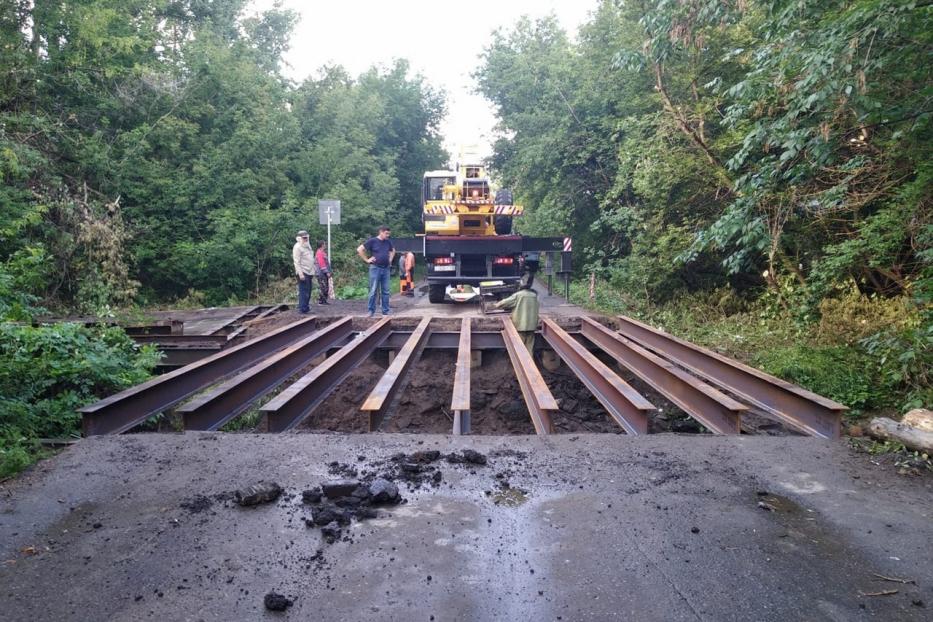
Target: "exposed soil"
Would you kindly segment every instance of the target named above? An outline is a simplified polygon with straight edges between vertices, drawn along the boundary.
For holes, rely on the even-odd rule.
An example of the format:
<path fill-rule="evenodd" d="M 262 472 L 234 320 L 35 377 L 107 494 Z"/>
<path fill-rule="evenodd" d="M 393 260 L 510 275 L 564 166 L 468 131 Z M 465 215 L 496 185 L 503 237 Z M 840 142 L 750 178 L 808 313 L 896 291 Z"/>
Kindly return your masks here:
<path fill-rule="evenodd" d="M 409 382 L 397 397 L 397 408 L 388 417 L 379 430 L 385 432 L 440 433 L 450 433 L 452 428 L 452 417 L 450 406 L 455 369 L 456 353 L 436 350 L 426 350 L 415 364 L 411 367 Z"/>
<path fill-rule="evenodd" d="M 368 431 L 368 415 L 360 410 L 361 405 L 387 368 L 387 354 L 377 352 L 358 365 L 350 375 L 345 378 L 313 413 L 307 417 L 297 429 L 299 431 L 356 433 L 364 433 Z"/>

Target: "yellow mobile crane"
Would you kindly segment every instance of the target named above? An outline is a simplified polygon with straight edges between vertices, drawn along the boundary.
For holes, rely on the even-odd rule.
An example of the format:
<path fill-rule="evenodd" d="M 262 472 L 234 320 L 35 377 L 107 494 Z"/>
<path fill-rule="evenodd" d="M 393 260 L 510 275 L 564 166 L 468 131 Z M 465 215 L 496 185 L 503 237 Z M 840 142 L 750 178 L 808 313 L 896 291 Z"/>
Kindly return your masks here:
<path fill-rule="evenodd" d="M 538 269 L 538 257 L 541 252 L 561 251 L 561 270 L 570 271 L 569 237 L 532 238 L 512 234 L 513 217 L 523 215 L 524 207 L 513 204 L 512 193 L 504 188 L 494 192 L 484 165 L 475 163 L 457 164 L 454 170 L 427 171 L 423 176 L 422 195 L 422 215 L 425 233 L 415 238 L 394 240 L 397 250 L 424 254 L 430 302 L 439 303 L 449 299 L 460 303 L 480 296 L 480 290 L 493 291 L 500 295 L 516 290 L 523 275 L 529 278 Z"/>

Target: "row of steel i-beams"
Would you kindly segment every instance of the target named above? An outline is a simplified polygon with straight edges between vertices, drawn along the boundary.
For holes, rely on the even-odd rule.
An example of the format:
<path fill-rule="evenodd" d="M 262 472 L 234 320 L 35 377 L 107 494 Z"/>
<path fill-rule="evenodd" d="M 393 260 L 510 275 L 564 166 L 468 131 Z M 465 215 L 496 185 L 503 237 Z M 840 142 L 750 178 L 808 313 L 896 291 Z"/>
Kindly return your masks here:
<path fill-rule="evenodd" d="M 120 433 L 138 425 L 153 415 L 173 408 L 181 414 L 186 430 L 216 430 L 310 365 L 314 366 L 260 407 L 270 433 L 292 430 L 307 418 L 356 367 L 380 347 L 394 353 L 389 366 L 363 402 L 360 411 L 367 414 L 371 431 L 376 431 L 393 408 L 412 368 L 426 347 L 457 350 L 450 410 L 453 414 L 453 434 L 470 434 L 470 378 L 474 350 L 506 349 L 536 434 L 554 433 L 552 418 L 559 406 L 509 318 L 503 317 L 500 331 L 474 331 L 470 319 L 463 319 L 459 331 L 432 331 L 432 318 L 424 317 L 414 329 L 393 330 L 390 318 L 380 320 L 356 334 L 349 316 L 317 329 L 317 319 L 310 316 L 106 398 L 81 410 L 85 435 Z M 647 434 L 649 415 L 656 408 L 602 360 L 611 359 L 716 434 L 739 434 L 742 414 L 752 412 L 773 418 L 803 433 L 824 438 L 837 438 L 844 406 L 712 351 L 700 347 L 632 319 L 619 316 L 616 331 L 589 317 L 580 318 L 580 329 L 570 334 L 551 319 L 542 318 L 540 336 L 544 346 L 563 361 L 628 435 Z"/>

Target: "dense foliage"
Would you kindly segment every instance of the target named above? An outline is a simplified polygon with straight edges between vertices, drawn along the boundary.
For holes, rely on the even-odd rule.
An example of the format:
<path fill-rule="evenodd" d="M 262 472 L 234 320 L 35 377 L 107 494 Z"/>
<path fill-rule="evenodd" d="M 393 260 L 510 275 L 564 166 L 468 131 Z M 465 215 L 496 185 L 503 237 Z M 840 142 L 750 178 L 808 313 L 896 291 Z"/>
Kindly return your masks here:
<path fill-rule="evenodd" d="M 205 305 L 256 294 L 277 278 L 290 275 L 290 249 L 296 229 L 306 228 L 318 236 L 317 200 L 338 197 L 343 203 L 343 223 L 338 229 L 337 250 L 349 252 L 378 225 L 390 221 L 397 230 L 419 225 L 421 173 L 445 161 L 436 127 L 444 112 L 443 98 L 410 73 L 404 60 L 353 78 L 339 67 L 325 67 L 317 77 L 296 86 L 281 76 L 280 64 L 295 16 L 279 7 L 257 16 L 246 15 L 247 0 L 77 0 L 73 2 L 17 0 L 0 4 L 0 260 L 28 291 L 55 306 L 93 312 L 112 306 L 171 300 L 194 290 Z"/>
<path fill-rule="evenodd" d="M 475 78 L 497 110 L 502 138 L 497 141 L 493 164 L 531 209 L 525 231 L 573 233 L 587 271 L 625 297 L 628 311 L 684 298 L 725 301 L 734 313 L 754 309 L 809 328 L 797 352 L 773 352 L 762 364 L 791 379 L 832 393 L 846 384 L 859 395 L 839 395 L 857 408 L 901 400 L 916 404 L 933 401 L 928 370 L 933 366 L 933 135 L 933 72 L 928 57 L 933 45 L 933 7 L 927 2 L 894 0 L 604 0 L 572 42 L 553 19 L 521 22 L 490 44 Z M 897 318 L 865 334 L 861 329 L 891 299 L 902 312 Z M 828 338 L 818 329 L 828 313 L 846 318 Z M 823 381 L 829 370 L 854 367 L 858 378 Z M 864 396 L 866 382 L 889 401 Z"/>
<path fill-rule="evenodd" d="M 29 326 L 45 310 L 109 315 L 113 309 L 156 303 L 220 304 L 259 295 L 270 288 L 277 295 L 292 272 L 291 249 L 298 228 L 322 235 L 317 216 L 318 198 L 340 198 L 344 222 L 334 231 L 336 273 L 352 291 L 350 253 L 379 224 L 391 223 L 397 232 L 420 224 L 420 183 L 423 170 L 439 167 L 446 159 L 436 128 L 444 112 L 443 98 L 410 73 L 404 60 L 354 77 L 339 67 L 324 67 L 315 78 L 293 85 L 279 71 L 295 15 L 276 7 L 255 17 L 247 14 L 247 0 L 94 0 L 52 1 L 12 0 L 0 3 L 0 323 L 0 477 L 31 462 L 39 454 L 38 438 L 73 435 L 79 427 L 75 408 L 145 379 L 155 362 L 154 352 L 137 349 L 120 331 L 93 329 L 73 324 Z"/>
<path fill-rule="evenodd" d="M 0 478 L 17 471 L 29 464 L 41 453 L 39 438 L 66 438 L 76 433 L 80 424 L 78 408 L 147 379 L 160 354 L 148 347 L 141 349 L 118 327 L 88 327 L 73 323 L 34 326 L 4 322 L 0 326 Z"/>

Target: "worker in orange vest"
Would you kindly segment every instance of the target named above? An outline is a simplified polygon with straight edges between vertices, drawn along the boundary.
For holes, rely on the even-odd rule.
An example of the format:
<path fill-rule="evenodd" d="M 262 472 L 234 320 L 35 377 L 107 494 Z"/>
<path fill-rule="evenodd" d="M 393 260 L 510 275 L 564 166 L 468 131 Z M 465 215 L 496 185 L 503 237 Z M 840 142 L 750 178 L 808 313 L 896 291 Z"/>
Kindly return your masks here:
<path fill-rule="evenodd" d="M 401 254 L 399 262 L 400 293 L 405 296 L 414 297 L 413 282 L 413 274 L 415 263 L 415 257 L 414 253 L 409 251 Z"/>

